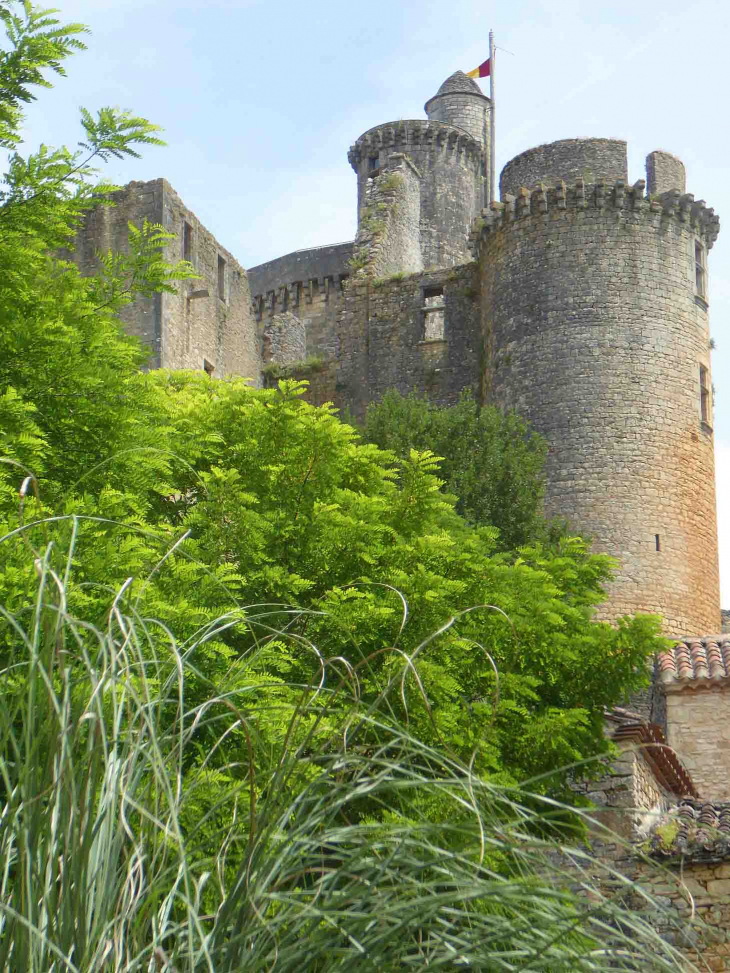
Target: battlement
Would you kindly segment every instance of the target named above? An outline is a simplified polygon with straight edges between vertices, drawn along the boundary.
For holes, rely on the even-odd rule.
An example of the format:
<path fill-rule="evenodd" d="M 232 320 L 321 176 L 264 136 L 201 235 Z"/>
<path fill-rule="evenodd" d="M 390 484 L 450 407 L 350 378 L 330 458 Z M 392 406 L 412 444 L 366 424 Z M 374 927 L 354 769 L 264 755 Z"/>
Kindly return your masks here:
<path fill-rule="evenodd" d="M 673 220 L 690 228 L 702 237 L 709 250 L 719 234 L 719 218 L 704 200 L 695 200 L 694 195 L 673 189 L 653 199 L 645 194 L 646 182 L 642 179 L 630 186 L 618 179 L 612 186 L 600 181 L 588 185 L 580 178 L 570 187 L 561 181 L 554 187 L 547 188 L 544 183 L 538 183 L 534 189 L 521 188 L 516 196 L 507 193 L 501 202 L 493 202 L 490 209 L 483 209 L 470 237 L 470 250 L 478 259 L 480 244 L 491 234 L 514 222 L 533 216 L 542 216 L 550 212 L 554 215 L 571 210 L 618 210 L 631 213 L 636 218 L 646 218 L 658 221 Z"/>
<path fill-rule="evenodd" d="M 587 182 L 603 182 L 612 183 L 617 180 L 628 181 L 627 143 L 622 140 L 603 138 L 579 138 L 560 140 L 531 148 L 516 156 L 505 165 L 500 176 L 500 197 L 510 194 L 516 195 L 522 186 L 533 186 L 541 182 L 554 185 L 560 180 L 571 183 L 581 177 Z"/>
<path fill-rule="evenodd" d="M 464 156 L 475 168 L 481 165 L 484 153 L 482 144 L 464 130 L 438 121 L 419 119 L 413 119 L 382 124 L 367 131 L 351 146 L 348 155 L 348 160 L 357 174 L 363 159 L 375 158 L 383 149 L 392 152 L 408 152 L 409 148 L 424 148 L 433 147 L 451 149 L 456 157 Z"/>

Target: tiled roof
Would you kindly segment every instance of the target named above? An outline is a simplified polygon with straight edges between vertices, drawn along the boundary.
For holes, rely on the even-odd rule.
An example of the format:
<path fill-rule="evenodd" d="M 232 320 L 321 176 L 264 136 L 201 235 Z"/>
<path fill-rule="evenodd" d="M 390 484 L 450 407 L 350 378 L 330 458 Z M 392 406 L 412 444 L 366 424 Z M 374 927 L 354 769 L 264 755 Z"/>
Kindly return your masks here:
<path fill-rule="evenodd" d="M 687 860 L 699 862 L 717 861 L 730 857 L 730 802 L 704 802 L 686 799 L 682 801 L 660 818 L 644 845 L 644 849 L 653 856 L 663 858 L 680 856 Z"/>
<path fill-rule="evenodd" d="M 461 93 L 474 94 L 484 97 L 479 85 L 462 71 L 456 71 L 442 83 L 435 97 L 446 94 L 457 94 Z"/>
<path fill-rule="evenodd" d="M 682 639 L 666 652 L 660 654 L 658 661 L 661 682 L 666 691 L 674 691 L 685 688 L 693 689 L 717 686 L 730 686 L 730 633 L 713 636 Z"/>
<path fill-rule="evenodd" d="M 638 714 L 624 708 L 616 707 L 605 714 L 608 723 L 618 727 L 612 732 L 612 739 L 619 743 L 637 748 L 650 766 L 656 780 L 666 791 L 677 797 L 700 797 L 690 776 L 674 749 L 667 744 L 664 734 L 660 727 L 644 719 Z"/>

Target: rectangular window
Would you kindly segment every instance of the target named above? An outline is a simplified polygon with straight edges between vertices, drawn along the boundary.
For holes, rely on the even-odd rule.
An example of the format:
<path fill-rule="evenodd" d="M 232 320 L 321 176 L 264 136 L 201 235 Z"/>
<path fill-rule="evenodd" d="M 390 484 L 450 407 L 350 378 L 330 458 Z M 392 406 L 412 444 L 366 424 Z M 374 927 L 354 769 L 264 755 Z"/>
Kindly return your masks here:
<path fill-rule="evenodd" d="M 706 280 L 705 257 L 705 249 L 701 243 L 695 242 L 695 284 L 696 294 L 701 298 L 706 299 Z"/>
<path fill-rule="evenodd" d="M 711 412 L 710 392 L 708 374 L 708 370 L 704 365 L 699 365 L 700 389 L 700 411 L 702 423 L 710 424 Z"/>
<path fill-rule="evenodd" d="M 192 261 L 192 226 L 186 221 L 184 221 L 183 226 L 182 240 L 183 260 L 190 262 Z"/>
<path fill-rule="evenodd" d="M 442 287 L 424 288 L 424 323 L 423 340 L 428 341 L 444 340 L 445 336 L 444 301 L 444 292 Z"/>
<path fill-rule="evenodd" d="M 379 156 L 373 156 L 368 158 L 368 170 L 371 171 L 375 170 L 379 168 Z"/>
<path fill-rule="evenodd" d="M 215 365 L 208 360 L 204 358 L 203 361 L 203 369 L 209 377 L 213 377 L 213 374 L 215 370 Z"/>
<path fill-rule="evenodd" d="M 661 551 L 661 543 L 660 536 L 659 534 L 655 534 L 655 548 L 657 552 Z"/>
<path fill-rule="evenodd" d="M 220 256 L 218 258 L 218 293 L 219 299 L 225 301 L 226 295 L 225 291 L 226 277 L 226 260 Z"/>

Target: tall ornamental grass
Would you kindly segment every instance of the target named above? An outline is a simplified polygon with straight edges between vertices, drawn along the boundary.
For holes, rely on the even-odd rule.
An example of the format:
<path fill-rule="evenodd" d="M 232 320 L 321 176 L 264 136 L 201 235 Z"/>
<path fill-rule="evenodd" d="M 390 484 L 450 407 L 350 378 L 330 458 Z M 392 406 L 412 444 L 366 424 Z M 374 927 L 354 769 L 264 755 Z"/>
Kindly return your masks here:
<path fill-rule="evenodd" d="M 366 705 L 356 698 L 357 673 L 333 662 L 329 686 L 290 687 L 295 701 L 275 745 L 260 732 L 262 713 L 281 706 L 281 694 L 258 689 L 254 706 L 242 691 L 219 691 L 189 703 L 186 688 L 198 646 L 232 619 L 220 619 L 184 646 L 159 624 L 138 614 L 126 587 L 110 595 L 105 625 L 91 625 L 67 612 L 65 581 L 53 571 L 48 550 L 36 562 L 38 581 L 33 603 L 16 615 L 1 607 L 0 641 L 16 647 L 0 675 L 0 969 L 25 973 L 82 973 L 165 970 L 181 973 L 277 973 L 433 970 L 535 971 L 680 970 L 681 956 L 624 903 L 630 894 L 651 898 L 615 871 L 555 837 L 567 810 L 476 779 L 467 765 L 418 741 L 404 728 L 389 724 L 382 698 Z"/>

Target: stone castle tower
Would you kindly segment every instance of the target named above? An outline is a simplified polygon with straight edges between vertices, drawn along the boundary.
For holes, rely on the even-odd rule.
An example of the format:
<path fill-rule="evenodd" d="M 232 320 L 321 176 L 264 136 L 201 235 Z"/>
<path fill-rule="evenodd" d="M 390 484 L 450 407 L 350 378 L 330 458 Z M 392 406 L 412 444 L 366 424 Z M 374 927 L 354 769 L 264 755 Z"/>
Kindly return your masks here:
<path fill-rule="evenodd" d="M 614 555 L 621 564 L 602 614 L 608 619 L 640 611 L 662 613 L 668 636 L 721 631 L 713 449 L 707 258 L 720 226 L 713 211 L 686 191 L 683 163 L 663 151 L 647 158 L 646 179 L 628 182 L 626 142 L 600 138 L 564 140 L 525 151 L 503 167 L 499 201 L 488 205 L 489 101 L 474 81 L 456 71 L 425 104 L 427 118 L 384 123 L 363 133 L 347 154 L 357 177 L 358 231 L 357 240 L 290 253 L 244 272 L 162 181 L 131 185 L 119 197 L 122 222 L 160 210 L 162 223 L 179 236 L 168 256 L 191 258 L 204 279 L 158 308 L 140 306 L 125 323 L 136 334 L 153 336 L 153 367 L 205 367 L 211 375 L 245 374 L 257 383 L 266 383 L 273 364 L 310 381 L 309 399 L 349 408 L 356 418 L 389 388 L 422 394 L 441 404 L 454 403 L 466 388 L 482 401 L 521 412 L 548 441 L 546 510 L 592 536 L 595 548 Z M 109 229 L 91 218 L 80 235 L 76 258 L 91 269 L 94 246 L 106 246 Z"/>
<path fill-rule="evenodd" d="M 376 179 L 387 168 L 391 154 L 402 154 L 412 162 L 417 178 L 416 218 L 420 266 L 408 269 L 437 268 L 452 266 L 469 260 L 468 235 L 472 224 L 489 197 L 485 164 L 489 156 L 489 100 L 474 81 L 459 71 L 449 77 L 425 106 L 428 120 L 407 120 L 382 124 L 365 132 L 350 149 L 348 158 L 357 176 L 359 229 Z"/>
<path fill-rule="evenodd" d="M 502 200 L 489 211 L 475 243 L 481 278 L 482 323 L 488 362 L 485 376 L 489 400 L 522 413 L 549 440 L 547 507 L 593 535 L 596 545 L 621 561 L 606 610 L 607 617 L 644 611 L 663 613 L 668 632 L 719 631 L 719 591 L 706 258 L 718 232 L 718 218 L 685 190 L 683 165 L 667 153 L 653 152 L 647 161 L 649 197 L 643 180 L 627 186 L 625 142 L 602 140 L 570 140 L 529 150 L 506 165 L 501 178 Z"/>

